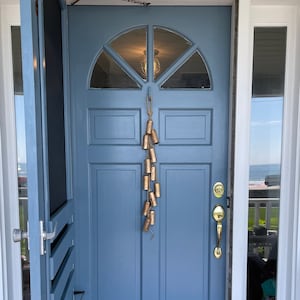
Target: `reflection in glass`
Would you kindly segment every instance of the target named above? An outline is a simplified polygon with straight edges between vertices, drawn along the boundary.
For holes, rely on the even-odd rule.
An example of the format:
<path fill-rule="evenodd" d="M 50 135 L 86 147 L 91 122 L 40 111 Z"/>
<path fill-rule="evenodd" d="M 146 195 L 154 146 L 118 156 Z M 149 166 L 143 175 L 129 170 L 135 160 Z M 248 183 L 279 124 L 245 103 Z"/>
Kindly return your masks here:
<path fill-rule="evenodd" d="M 156 57 L 160 63 L 160 68 L 159 72 L 153 71 L 154 79 L 157 79 L 159 75 L 165 71 L 192 46 L 191 42 L 181 35 L 172 31 L 159 27 L 155 27 L 154 30 L 154 61 Z"/>
<path fill-rule="evenodd" d="M 250 159 L 249 198 L 248 237 L 248 245 L 247 300 L 276 299 L 277 255 L 277 247 L 279 223 L 280 197 L 281 153 L 282 118 L 283 114 L 285 54 L 286 36 L 286 28 L 272 27 L 274 28 L 255 28 L 254 35 L 253 76 L 253 89 L 251 105 L 251 126 Z"/>
<path fill-rule="evenodd" d="M 125 72 L 113 59 L 108 53 L 102 52 L 99 57 L 94 67 L 91 79 L 90 86 L 92 88 L 139 88 L 138 84 L 127 74 Z"/>
<path fill-rule="evenodd" d="M 14 88 L 14 92 L 16 95 L 23 94 L 23 81 L 22 72 L 21 51 L 21 38 L 20 27 L 18 26 L 13 26 L 11 27 L 12 37 L 12 48 L 13 64 L 13 68 Z"/>
<path fill-rule="evenodd" d="M 147 38 L 146 27 L 134 29 L 127 32 L 119 36 L 110 43 L 111 48 L 116 52 L 126 61 L 128 65 L 132 67 L 142 78 L 147 79 L 147 46 L 146 42 Z M 144 71 L 141 67 L 141 62 L 143 62 L 142 67 L 144 67 Z"/>
<path fill-rule="evenodd" d="M 153 72 L 154 76 L 158 75 L 159 74 L 161 69 L 160 65 L 160 61 L 158 56 L 159 54 L 159 50 L 155 49 L 154 48 L 153 66 Z M 144 53 L 144 57 L 142 61 L 141 62 L 141 68 L 144 80 L 148 75 L 148 65 L 146 51 Z"/>
<path fill-rule="evenodd" d="M 164 84 L 163 82 L 162 88 L 198 88 L 205 89 L 211 87 L 209 75 L 205 64 L 201 56 L 197 51 L 168 79 Z"/>
<path fill-rule="evenodd" d="M 285 40 L 286 32 L 285 28 L 274 28 L 259 28 L 259 30 L 255 30 L 254 58 L 253 71 L 253 96 L 258 97 L 279 96 L 279 97 L 283 95 L 284 86 L 285 64 L 285 46 L 286 48 Z"/>
<path fill-rule="evenodd" d="M 19 211 L 19 215 L 20 229 L 27 232 L 28 210 L 27 181 L 26 143 L 25 140 L 25 114 L 24 107 L 23 84 L 22 72 L 21 51 L 21 45 L 20 26 L 14 26 L 11 28 L 12 44 L 12 52 L 14 76 L 14 90 L 15 112 L 16 126 L 17 146 L 18 164 L 17 168 L 18 176 L 18 189 Z M 21 254 L 22 276 L 23 298 L 25 300 L 30 299 L 30 265 L 28 245 L 28 240 L 24 238 L 21 242 Z"/>

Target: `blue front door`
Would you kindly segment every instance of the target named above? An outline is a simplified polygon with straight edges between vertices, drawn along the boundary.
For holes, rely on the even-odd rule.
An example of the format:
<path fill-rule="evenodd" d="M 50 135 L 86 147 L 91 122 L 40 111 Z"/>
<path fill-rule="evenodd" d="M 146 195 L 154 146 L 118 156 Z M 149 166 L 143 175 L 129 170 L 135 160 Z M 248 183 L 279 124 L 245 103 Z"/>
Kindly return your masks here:
<path fill-rule="evenodd" d="M 211 215 L 216 204 L 226 207 L 226 193 L 212 192 L 216 182 L 222 182 L 226 191 L 227 175 L 229 71 L 230 43 L 230 22 L 231 8 L 225 7 L 78 7 L 69 8 L 70 71 L 73 135 L 76 265 L 75 263 L 76 288 L 85 291 L 86 299 L 120 300 L 184 300 L 225 299 L 226 234 L 222 235 L 220 245 L 223 255 L 219 258 L 215 258 L 214 251 L 217 244 L 216 222 Z M 156 222 L 148 232 L 143 232 L 144 217 L 142 211 L 146 195 L 143 184 L 145 151 L 141 146 L 148 118 L 146 100 L 151 95 L 153 126 L 157 131 L 160 142 L 155 146 L 157 174 L 161 187 L 161 195 L 155 208 Z M 222 230 L 226 232 L 225 219 Z"/>

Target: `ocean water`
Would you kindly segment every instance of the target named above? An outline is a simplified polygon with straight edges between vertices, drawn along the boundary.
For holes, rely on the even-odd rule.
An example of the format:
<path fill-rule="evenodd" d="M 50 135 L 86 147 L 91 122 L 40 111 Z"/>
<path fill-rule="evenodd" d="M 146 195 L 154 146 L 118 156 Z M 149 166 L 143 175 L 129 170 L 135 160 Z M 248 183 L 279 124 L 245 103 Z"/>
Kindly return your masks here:
<path fill-rule="evenodd" d="M 252 181 L 264 181 L 266 176 L 269 175 L 280 175 L 280 164 L 267 164 L 263 165 L 251 165 L 250 168 L 249 180 Z"/>

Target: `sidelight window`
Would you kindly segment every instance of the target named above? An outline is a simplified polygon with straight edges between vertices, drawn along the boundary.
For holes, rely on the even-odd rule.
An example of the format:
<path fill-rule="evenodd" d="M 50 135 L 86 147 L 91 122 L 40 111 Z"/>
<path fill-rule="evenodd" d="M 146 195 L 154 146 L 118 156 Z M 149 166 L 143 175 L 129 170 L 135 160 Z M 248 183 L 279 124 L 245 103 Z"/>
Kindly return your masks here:
<path fill-rule="evenodd" d="M 276 299 L 277 257 L 277 250 L 279 231 L 279 214 L 280 208 L 284 203 L 284 199 L 280 199 L 281 171 L 282 120 L 283 116 L 286 46 L 286 27 L 256 27 L 254 32 L 253 75 L 252 83 L 251 118 L 250 163 L 249 194 L 248 237 L 248 278 L 247 300 Z"/>

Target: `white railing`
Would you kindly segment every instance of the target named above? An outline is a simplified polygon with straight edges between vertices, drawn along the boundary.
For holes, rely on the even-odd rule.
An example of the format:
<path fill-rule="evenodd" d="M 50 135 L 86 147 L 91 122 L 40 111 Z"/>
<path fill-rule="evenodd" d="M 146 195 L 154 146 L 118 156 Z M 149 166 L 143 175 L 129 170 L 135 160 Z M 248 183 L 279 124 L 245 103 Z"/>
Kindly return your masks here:
<path fill-rule="evenodd" d="M 254 222 L 253 226 L 259 226 L 260 214 L 260 210 L 261 208 L 265 208 L 265 219 L 264 217 L 265 223 L 265 228 L 269 231 L 271 231 L 271 224 L 272 208 L 279 208 L 279 198 L 249 198 L 249 209 L 254 207 Z"/>
<path fill-rule="evenodd" d="M 279 200 L 278 196 L 273 198 L 249 198 L 249 209 L 254 209 L 254 221 L 253 228 L 253 232 L 249 232 L 248 249 L 249 253 L 254 253 L 258 254 L 259 252 L 263 251 L 261 255 L 268 260 L 271 250 L 277 243 L 277 234 L 278 228 L 272 226 L 271 222 L 272 212 L 272 208 L 279 208 Z M 265 213 L 264 218 L 261 218 L 261 209 L 265 209 Z M 264 224 L 260 224 L 260 219 L 264 219 Z"/>

